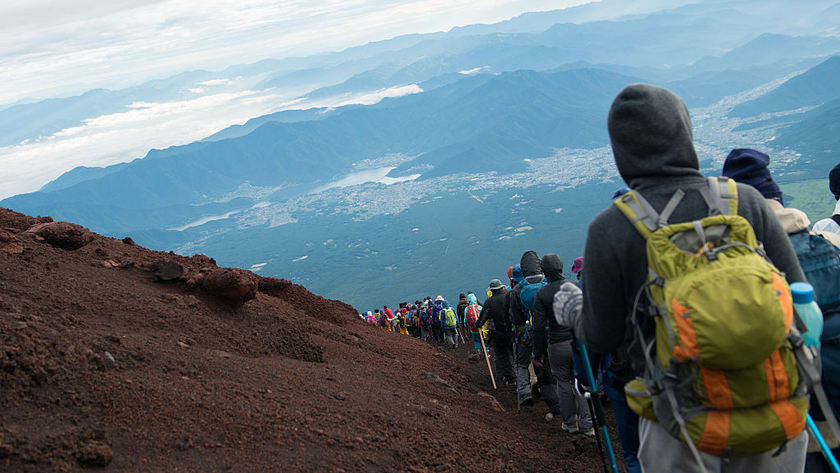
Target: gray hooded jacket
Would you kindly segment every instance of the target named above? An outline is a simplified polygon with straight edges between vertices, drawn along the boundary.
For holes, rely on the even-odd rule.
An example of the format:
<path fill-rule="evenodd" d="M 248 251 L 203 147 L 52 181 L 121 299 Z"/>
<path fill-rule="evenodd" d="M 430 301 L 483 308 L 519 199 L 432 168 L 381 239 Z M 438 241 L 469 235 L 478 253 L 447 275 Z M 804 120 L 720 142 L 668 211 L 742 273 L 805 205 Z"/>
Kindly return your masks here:
<path fill-rule="evenodd" d="M 699 163 L 693 144 L 693 137 L 688 109 L 680 98 L 666 89 L 645 84 L 634 84 L 624 88 L 614 100 L 608 116 L 608 126 L 616 165 L 621 176 L 631 189 L 641 193 L 657 211 L 661 212 L 675 191 L 682 188 L 685 196 L 670 218 L 670 224 L 701 219 L 710 212 L 698 189 L 708 185 L 699 170 Z M 627 318 L 633 308 L 634 298 L 647 277 L 647 265 L 645 239 L 618 208 L 611 206 L 597 215 L 589 225 L 585 248 L 586 274 L 583 297 L 583 312 L 575 331 L 590 347 L 599 352 L 610 353 L 624 343 Z M 768 255 L 778 269 L 784 272 L 789 282 L 806 281 L 790 242 L 778 219 L 759 193 L 750 186 L 738 184 L 738 213 L 752 225 L 759 242 L 763 242 Z M 644 324 L 647 338 L 652 336 L 651 324 Z"/>

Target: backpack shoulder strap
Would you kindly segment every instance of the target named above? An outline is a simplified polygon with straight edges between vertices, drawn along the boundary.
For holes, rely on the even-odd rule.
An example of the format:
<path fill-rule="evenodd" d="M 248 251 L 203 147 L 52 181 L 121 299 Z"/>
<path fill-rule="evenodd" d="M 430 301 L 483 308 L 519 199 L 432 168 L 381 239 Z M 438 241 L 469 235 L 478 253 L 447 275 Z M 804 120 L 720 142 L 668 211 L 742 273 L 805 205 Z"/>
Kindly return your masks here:
<path fill-rule="evenodd" d="M 708 187 L 699 190 L 709 209 L 709 215 L 737 215 L 738 201 L 736 181 L 723 176 L 721 177 L 707 177 Z"/>
<path fill-rule="evenodd" d="M 655 231 L 658 229 L 659 214 L 653 208 L 638 192 L 631 190 L 622 195 L 612 202 L 630 221 L 642 235 L 646 239 Z"/>

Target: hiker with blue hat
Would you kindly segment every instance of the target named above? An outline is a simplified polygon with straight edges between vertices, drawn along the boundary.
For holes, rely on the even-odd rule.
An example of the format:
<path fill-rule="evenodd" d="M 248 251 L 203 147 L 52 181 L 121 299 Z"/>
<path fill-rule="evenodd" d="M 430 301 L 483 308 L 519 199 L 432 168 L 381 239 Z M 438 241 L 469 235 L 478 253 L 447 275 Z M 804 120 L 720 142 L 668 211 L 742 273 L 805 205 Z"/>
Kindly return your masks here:
<path fill-rule="evenodd" d="M 792 312 L 787 283 L 806 281 L 788 236 L 758 190 L 724 178 L 705 179 L 700 170 L 687 106 L 674 92 L 648 84 L 631 84 L 618 93 L 610 109 L 607 123 L 617 170 L 630 190 L 592 220 L 588 228 L 584 254 L 587 267 L 583 290 L 570 282 L 563 285 L 555 296 L 554 307 L 558 323 L 568 326 L 585 346 L 601 353 L 612 353 L 625 343 L 628 330 L 635 333 L 637 342 L 627 346 L 635 377 L 625 389 L 630 407 L 640 416 L 638 457 L 643 471 L 762 473 L 802 472 L 805 466 L 807 389 L 797 376 L 802 345 L 787 346 L 784 339 L 798 340 L 785 313 Z M 721 267 L 723 273 L 702 273 L 702 291 L 685 296 L 673 282 L 683 274 L 695 275 L 692 263 L 699 269 Z M 764 295 L 752 305 L 732 310 L 739 298 L 733 296 L 741 287 Z M 747 372 L 773 379 L 773 383 L 750 383 L 743 377 Z M 708 385 L 714 388 L 706 392 L 708 406 L 697 412 L 702 394 L 696 390 Z M 732 269 L 734 263 L 742 263 L 763 277 Z M 762 397 L 765 402 L 742 408 L 742 401 Z M 727 321 L 698 326 L 698 322 L 725 316 Z M 758 242 L 762 242 L 771 265 L 757 252 Z M 734 330 L 742 328 L 755 337 L 733 336 Z M 709 359 L 707 355 L 730 354 L 734 349 L 739 355 Z M 761 421 L 745 422 L 742 416 L 752 414 Z M 698 383 L 684 382 L 692 371 Z M 653 346 L 655 354 L 639 348 L 643 346 Z M 780 369 L 767 371 L 767 363 Z M 669 324 L 674 338 L 667 337 Z"/>

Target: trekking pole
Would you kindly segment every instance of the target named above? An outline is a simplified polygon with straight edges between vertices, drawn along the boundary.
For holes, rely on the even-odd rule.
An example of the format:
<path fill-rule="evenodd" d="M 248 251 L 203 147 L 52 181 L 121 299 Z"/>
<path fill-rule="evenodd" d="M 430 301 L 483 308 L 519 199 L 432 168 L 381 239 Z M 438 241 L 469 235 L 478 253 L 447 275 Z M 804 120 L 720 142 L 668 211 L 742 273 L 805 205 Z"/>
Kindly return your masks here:
<path fill-rule="evenodd" d="M 497 389 L 497 385 L 496 385 L 490 362 L 489 355 L 486 349 L 483 337 L 483 333 L 480 337 L 482 350 L 484 352 L 487 364 L 491 379 L 494 389 Z"/>
<path fill-rule="evenodd" d="M 456 331 L 458 334 L 461 340 L 462 344 L 466 344 L 465 339 L 462 334 L 459 327 L 456 326 Z"/>
<path fill-rule="evenodd" d="M 515 351 L 514 360 L 514 369 L 516 381 L 517 403 L 517 410 L 518 414 L 521 414 L 521 408 L 519 386 L 519 380 L 518 357 L 519 348 L 518 331 L 518 327 L 514 327 L 515 332 L 514 341 L 514 347 Z"/>
<path fill-rule="evenodd" d="M 604 415 L 603 407 L 597 394 L 597 388 L 594 377 L 587 350 L 585 346 L 580 340 L 576 340 L 577 345 L 580 348 L 588 382 L 590 387 L 590 391 L 596 392 L 596 395 L 590 397 L 594 410 L 596 424 L 603 434 L 605 449 L 610 462 L 611 472 L 618 473 L 618 469 L 605 420 Z"/>
<path fill-rule="evenodd" d="M 605 447 L 602 445 L 601 436 L 602 433 L 595 429 L 595 434 L 596 442 L 602 462 L 605 473 L 609 473 L 606 460 L 604 454 Z M 595 419 L 595 414 L 594 410 L 592 397 L 591 392 L 587 392 L 583 395 L 587 400 L 587 402 L 592 418 Z"/>
<path fill-rule="evenodd" d="M 831 451 L 829 446 L 810 415 L 808 413 L 806 421 L 808 429 L 809 429 L 819 445 L 824 457 L 829 465 L 832 472 L 836 473 L 840 473 L 840 464 L 839 464 Z M 831 415 L 830 413 L 826 415 Z"/>

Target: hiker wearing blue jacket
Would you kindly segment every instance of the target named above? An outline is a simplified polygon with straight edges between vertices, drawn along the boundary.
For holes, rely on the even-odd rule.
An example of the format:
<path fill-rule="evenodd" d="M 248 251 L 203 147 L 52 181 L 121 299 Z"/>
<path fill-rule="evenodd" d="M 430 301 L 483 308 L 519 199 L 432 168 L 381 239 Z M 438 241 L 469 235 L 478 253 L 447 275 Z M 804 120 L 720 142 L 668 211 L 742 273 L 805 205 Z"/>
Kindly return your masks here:
<path fill-rule="evenodd" d="M 512 289 L 509 293 L 509 318 L 513 328 L 512 339 L 514 350 L 514 363 L 517 374 L 517 385 L 518 401 L 520 405 L 534 405 L 533 397 L 531 389 L 529 367 L 531 363 L 531 340 L 528 336 L 526 321 L 519 298 L 519 294 L 523 284 L 527 284 L 520 264 L 516 264 L 513 270 Z"/>
<path fill-rule="evenodd" d="M 694 148 L 689 112 L 683 101 L 673 93 L 663 88 L 646 84 L 633 84 L 624 88 L 615 99 L 609 112 L 608 127 L 618 173 L 632 190 L 641 194 L 657 212 L 661 212 L 678 189 L 686 194 L 670 215 L 669 223 L 691 222 L 707 217 L 711 210 L 700 190 L 709 188 L 708 182 L 699 170 L 699 161 Z M 595 217 L 588 229 L 584 255 L 587 268 L 583 292 L 574 284 L 564 284 L 555 297 L 555 314 L 560 324 L 570 326 L 577 337 L 590 348 L 601 353 L 611 353 L 625 343 L 628 315 L 635 316 L 643 336 L 650 341 L 654 339 L 654 325 L 641 314 L 634 313 L 636 296 L 648 279 L 646 239 L 617 206 L 611 206 Z M 791 432 L 783 447 L 752 454 L 718 456 L 704 452 L 699 453 L 702 468 L 688 445 L 670 433 L 657 421 L 641 417 L 639 424 L 640 443 L 638 457 L 644 471 L 659 471 L 753 473 L 803 472 L 807 442 L 804 425 Z M 806 281 L 792 246 L 783 228 L 760 194 L 753 187 L 737 184 L 737 214 L 747 220 L 770 259 L 790 283 Z M 629 354 L 637 376 L 641 374 L 639 368 L 645 364 L 643 353 L 631 344 Z"/>
<path fill-rule="evenodd" d="M 453 349 L 457 348 L 458 344 L 458 335 L 457 333 L 458 317 L 453 308 L 445 300 L 441 302 L 440 320 L 445 342 Z"/>
<path fill-rule="evenodd" d="M 468 303 L 463 312 L 462 317 L 469 330 L 474 345 L 473 354 L 480 352 L 482 345 L 481 341 L 482 333 L 481 327 L 476 325 L 483 307 L 479 305 L 476 297 L 471 291 L 467 296 L 467 301 Z M 468 317 L 473 313 L 473 318 Z"/>

